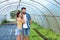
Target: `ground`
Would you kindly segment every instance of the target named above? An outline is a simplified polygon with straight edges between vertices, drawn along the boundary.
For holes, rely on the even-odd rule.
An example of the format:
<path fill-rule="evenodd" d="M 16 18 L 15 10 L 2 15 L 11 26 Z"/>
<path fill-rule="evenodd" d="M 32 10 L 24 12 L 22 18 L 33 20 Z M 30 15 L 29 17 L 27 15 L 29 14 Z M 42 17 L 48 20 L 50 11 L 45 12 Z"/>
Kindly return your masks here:
<path fill-rule="evenodd" d="M 39 36 L 35 30 L 34 29 L 34 28 L 38 30 L 44 37 L 48 38 L 48 40 L 59 40 L 60 39 L 60 35 L 58 35 L 48 29 L 46 29 L 39 25 L 35 23 L 32 23 L 30 30 L 30 38 L 28 39 L 33 40 L 45 40 L 40 36 Z M 16 40 L 15 31 L 16 26 L 17 28 L 16 24 L 9 24 L 7 25 L 1 25 L 0 28 L 0 40 Z"/>

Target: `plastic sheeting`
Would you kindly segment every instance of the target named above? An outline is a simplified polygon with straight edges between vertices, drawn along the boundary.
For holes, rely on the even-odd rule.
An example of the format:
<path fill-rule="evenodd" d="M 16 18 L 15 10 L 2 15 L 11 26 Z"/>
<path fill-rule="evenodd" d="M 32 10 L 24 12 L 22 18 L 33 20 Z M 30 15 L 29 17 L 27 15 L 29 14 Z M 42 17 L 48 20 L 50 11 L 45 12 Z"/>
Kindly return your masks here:
<path fill-rule="evenodd" d="M 27 12 L 31 15 L 33 21 L 37 23 L 45 28 L 48 28 L 52 30 L 57 33 L 60 33 L 60 0 L 21 0 L 21 3 L 18 9 L 21 9 L 21 7 L 26 7 L 27 8 Z M 12 20 L 10 18 L 10 11 L 16 10 L 19 2 L 19 0 L 0 0 L 0 23 L 4 18 L 6 15 L 6 19 Z"/>

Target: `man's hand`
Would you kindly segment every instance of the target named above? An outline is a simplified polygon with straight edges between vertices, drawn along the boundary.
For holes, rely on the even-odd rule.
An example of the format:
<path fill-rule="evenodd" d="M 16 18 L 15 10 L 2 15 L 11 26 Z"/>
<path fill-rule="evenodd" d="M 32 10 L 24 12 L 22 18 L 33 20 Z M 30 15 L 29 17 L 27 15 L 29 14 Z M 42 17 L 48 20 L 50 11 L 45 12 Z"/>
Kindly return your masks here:
<path fill-rule="evenodd" d="M 32 20 L 30 20 L 30 26 L 32 24 Z"/>

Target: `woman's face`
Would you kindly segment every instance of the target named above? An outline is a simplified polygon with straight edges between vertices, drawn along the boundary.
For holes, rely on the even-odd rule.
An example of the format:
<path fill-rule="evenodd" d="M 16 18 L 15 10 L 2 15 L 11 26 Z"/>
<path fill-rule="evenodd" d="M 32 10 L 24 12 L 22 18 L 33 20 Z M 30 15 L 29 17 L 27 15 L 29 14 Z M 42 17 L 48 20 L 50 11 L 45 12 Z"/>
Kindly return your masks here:
<path fill-rule="evenodd" d="M 21 14 L 19 14 L 19 17 L 21 17 Z"/>

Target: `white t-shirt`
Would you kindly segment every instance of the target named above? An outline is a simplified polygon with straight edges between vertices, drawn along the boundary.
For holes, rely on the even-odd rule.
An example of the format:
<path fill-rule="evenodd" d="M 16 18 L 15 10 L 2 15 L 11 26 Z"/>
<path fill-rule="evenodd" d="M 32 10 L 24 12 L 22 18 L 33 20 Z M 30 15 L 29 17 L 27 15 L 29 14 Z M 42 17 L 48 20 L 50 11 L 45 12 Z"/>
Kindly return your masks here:
<path fill-rule="evenodd" d="M 25 23 L 23 24 L 23 28 L 28 28 L 27 23 L 27 18 L 25 13 L 24 17 Z"/>

